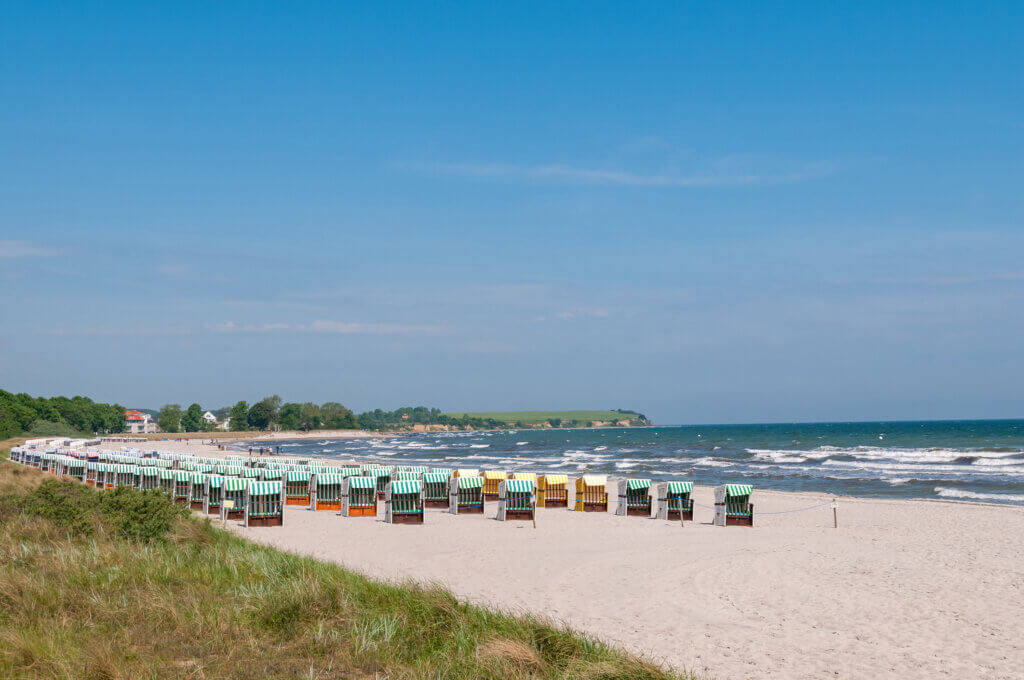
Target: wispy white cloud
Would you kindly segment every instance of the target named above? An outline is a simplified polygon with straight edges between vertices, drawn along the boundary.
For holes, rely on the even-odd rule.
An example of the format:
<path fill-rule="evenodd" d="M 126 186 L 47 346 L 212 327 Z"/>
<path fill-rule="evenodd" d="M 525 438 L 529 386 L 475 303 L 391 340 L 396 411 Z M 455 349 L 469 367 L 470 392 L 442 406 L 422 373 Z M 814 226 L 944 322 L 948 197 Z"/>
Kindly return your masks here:
<path fill-rule="evenodd" d="M 49 248 L 35 245 L 24 241 L 8 240 L 0 240 L 0 258 L 5 259 L 32 257 L 53 257 L 65 254 L 66 250 L 58 248 Z"/>
<path fill-rule="evenodd" d="M 789 169 L 760 171 L 737 167 L 733 163 L 723 162 L 707 171 L 692 173 L 652 173 L 579 167 L 565 164 L 522 165 L 498 163 L 454 163 L 402 164 L 403 168 L 435 174 L 483 178 L 632 187 L 667 188 L 698 188 L 735 187 L 770 184 L 789 184 L 822 177 L 834 171 L 832 165 L 825 163 L 808 163 Z"/>

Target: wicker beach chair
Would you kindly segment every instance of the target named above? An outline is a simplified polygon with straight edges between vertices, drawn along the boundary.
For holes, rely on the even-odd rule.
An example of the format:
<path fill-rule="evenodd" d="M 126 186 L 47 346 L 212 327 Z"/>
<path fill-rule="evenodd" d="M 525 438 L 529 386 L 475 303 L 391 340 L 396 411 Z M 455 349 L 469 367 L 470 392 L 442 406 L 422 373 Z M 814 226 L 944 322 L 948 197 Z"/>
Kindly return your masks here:
<path fill-rule="evenodd" d="M 484 478 L 480 476 L 459 476 L 449 479 L 449 511 L 453 514 L 484 514 L 484 499 L 483 494 Z"/>
<path fill-rule="evenodd" d="M 184 470 L 173 470 L 174 481 L 172 496 L 173 501 L 177 503 L 189 504 L 191 480 L 192 472 Z"/>
<path fill-rule="evenodd" d="M 244 519 L 244 512 L 245 494 L 249 480 L 241 477 L 223 477 L 220 496 L 220 516 L 222 520 L 235 519 Z"/>
<path fill-rule="evenodd" d="M 365 474 L 375 480 L 375 492 L 378 500 L 383 500 L 387 483 L 391 480 L 392 473 L 390 469 L 385 467 L 380 467 L 369 470 Z"/>
<path fill-rule="evenodd" d="M 411 480 L 394 480 L 389 482 L 385 489 L 385 522 L 395 524 L 424 524 L 424 508 L 423 485 L 419 478 Z"/>
<path fill-rule="evenodd" d="M 206 489 L 207 473 L 199 472 L 192 472 L 189 483 L 189 504 L 191 509 L 196 510 L 203 510 L 204 504 Z"/>
<path fill-rule="evenodd" d="M 90 461 L 86 463 L 85 479 L 84 480 L 87 485 L 96 486 L 97 480 L 97 471 L 98 467 L 101 463 Z"/>
<path fill-rule="evenodd" d="M 449 508 L 449 486 L 450 474 L 443 472 L 430 472 L 423 475 L 423 483 L 424 503 L 427 508 Z"/>
<path fill-rule="evenodd" d="M 465 469 L 456 469 L 452 476 L 455 477 L 476 477 L 481 475 L 479 469 L 471 469 L 467 468 Z"/>
<path fill-rule="evenodd" d="M 535 486 L 534 481 L 527 479 L 511 479 L 502 481 L 499 485 L 497 517 L 497 521 L 515 520 L 535 520 L 535 509 L 536 505 Z"/>
<path fill-rule="evenodd" d="M 375 517 L 377 509 L 376 490 L 376 477 L 364 476 L 346 477 L 342 487 L 341 511 L 340 515 L 350 517 Z"/>
<path fill-rule="evenodd" d="M 173 496 L 175 477 L 175 471 L 168 469 L 160 469 L 158 473 L 158 488 L 169 496 Z"/>
<path fill-rule="evenodd" d="M 211 474 L 206 476 L 204 493 L 203 498 L 203 513 L 209 515 L 218 515 L 220 510 L 223 481 L 222 475 Z"/>
<path fill-rule="evenodd" d="M 284 489 L 281 481 L 256 481 L 250 480 L 247 486 L 245 495 L 243 525 L 247 527 L 278 526 L 283 526 L 283 508 L 285 504 Z"/>
<path fill-rule="evenodd" d="M 607 479 L 604 475 L 585 475 L 575 480 L 575 501 L 574 510 L 585 512 L 607 512 L 608 508 Z"/>
<path fill-rule="evenodd" d="M 507 479 L 507 473 L 503 471 L 484 471 L 483 475 L 484 481 L 483 493 L 485 500 L 496 500 L 499 495 L 499 484 Z"/>
<path fill-rule="evenodd" d="M 742 484 L 727 484 L 715 488 L 715 503 L 714 526 L 753 526 L 754 518 L 754 505 L 750 501 L 753 491 L 753 486 Z"/>
<path fill-rule="evenodd" d="M 310 484 L 310 509 L 316 511 L 332 510 L 340 512 L 341 506 L 342 489 L 344 477 L 337 473 L 317 472 L 312 478 Z"/>
<path fill-rule="evenodd" d="M 310 485 L 311 473 L 307 470 L 292 470 L 284 473 L 285 505 L 293 505 L 310 506 Z"/>
<path fill-rule="evenodd" d="M 81 459 L 72 458 L 66 463 L 65 474 L 79 481 L 84 482 L 86 475 L 86 461 Z"/>
<path fill-rule="evenodd" d="M 138 488 L 142 490 L 151 490 L 158 489 L 160 485 L 159 475 L 160 469 L 154 466 L 143 466 L 138 468 L 137 478 L 138 484 Z"/>
<path fill-rule="evenodd" d="M 651 479 L 628 479 L 618 481 L 618 502 L 614 513 L 618 516 L 638 516 L 650 518 L 652 507 L 650 491 L 651 487 Z"/>
<path fill-rule="evenodd" d="M 658 501 L 656 518 L 668 520 L 693 520 L 692 482 L 684 481 L 669 481 L 656 484 L 657 503 Z"/>
<path fill-rule="evenodd" d="M 423 474 L 410 470 L 396 470 L 391 476 L 391 481 L 419 481 Z"/>
<path fill-rule="evenodd" d="M 352 467 L 348 466 L 339 468 L 338 473 L 344 478 L 355 476 L 361 476 L 361 467 Z"/>
<path fill-rule="evenodd" d="M 274 468 L 260 468 L 260 481 L 274 481 L 283 480 L 285 473 L 278 469 Z"/>
<path fill-rule="evenodd" d="M 537 484 L 537 503 L 538 507 L 561 507 L 568 508 L 568 479 L 567 475 L 561 474 L 543 474 L 538 477 Z"/>

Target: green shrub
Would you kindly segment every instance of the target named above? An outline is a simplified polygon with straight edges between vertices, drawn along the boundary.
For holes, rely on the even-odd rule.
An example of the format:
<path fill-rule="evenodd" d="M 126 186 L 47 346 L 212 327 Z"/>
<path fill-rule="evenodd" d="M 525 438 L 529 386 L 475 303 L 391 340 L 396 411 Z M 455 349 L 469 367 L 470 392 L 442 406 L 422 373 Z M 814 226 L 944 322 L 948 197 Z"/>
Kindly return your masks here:
<path fill-rule="evenodd" d="M 76 482 L 47 479 L 26 496 L 24 511 L 27 515 L 46 519 L 72 535 L 91 535 L 96 527 L 96 510 L 98 503 L 98 494 L 91 488 Z"/>

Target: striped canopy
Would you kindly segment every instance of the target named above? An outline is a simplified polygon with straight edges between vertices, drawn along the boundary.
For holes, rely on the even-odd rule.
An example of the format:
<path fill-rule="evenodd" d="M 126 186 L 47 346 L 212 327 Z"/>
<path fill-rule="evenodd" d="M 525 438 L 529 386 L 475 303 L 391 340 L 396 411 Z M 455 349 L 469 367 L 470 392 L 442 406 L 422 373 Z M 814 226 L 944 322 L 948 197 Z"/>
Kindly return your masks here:
<path fill-rule="evenodd" d="M 514 479 L 505 481 L 505 488 L 507 493 L 532 493 L 534 488 L 533 480 L 519 479 Z"/>
<path fill-rule="evenodd" d="M 247 479 L 236 477 L 223 477 L 223 490 L 228 492 L 233 491 L 245 491 L 248 481 Z"/>
<path fill-rule="evenodd" d="M 421 482 L 418 480 L 406 480 L 402 481 L 395 481 L 391 482 L 391 491 L 392 495 L 406 495 L 419 494 L 421 490 Z"/>
<path fill-rule="evenodd" d="M 344 478 L 341 474 L 335 473 L 317 473 L 316 478 L 316 482 L 317 486 L 340 485 Z"/>
<path fill-rule="evenodd" d="M 218 488 L 222 486 L 224 478 L 218 475 L 208 475 L 207 479 L 211 488 Z"/>
<path fill-rule="evenodd" d="M 460 475 L 458 479 L 458 488 L 468 488 L 483 487 L 484 483 L 483 477 L 479 476 L 462 476 Z"/>
<path fill-rule="evenodd" d="M 344 477 L 360 476 L 361 468 L 357 467 L 343 467 L 339 469 L 339 473 Z"/>
<path fill-rule="evenodd" d="M 261 474 L 261 478 L 264 480 L 278 480 L 282 478 L 282 471 L 275 469 L 264 469 Z"/>
<path fill-rule="evenodd" d="M 182 470 L 173 471 L 174 475 L 174 479 L 180 481 L 186 481 L 190 480 L 192 474 L 190 471 Z"/>
<path fill-rule="evenodd" d="M 504 480 L 507 476 L 504 471 L 484 471 L 483 475 L 485 479 L 492 479 Z"/>
<path fill-rule="evenodd" d="M 627 482 L 627 489 L 632 490 L 646 489 L 650 487 L 652 481 L 648 479 L 628 479 Z"/>
<path fill-rule="evenodd" d="M 175 476 L 175 471 L 166 469 L 162 469 L 158 472 L 161 479 L 173 479 Z"/>
<path fill-rule="evenodd" d="M 206 473 L 198 472 L 193 472 L 190 479 L 191 483 L 196 484 L 205 484 L 205 482 L 207 475 Z"/>
<path fill-rule="evenodd" d="M 298 481 L 304 481 L 308 482 L 310 478 L 310 471 L 304 471 L 294 470 L 286 472 L 286 479 L 293 482 Z"/>
<path fill-rule="evenodd" d="M 450 474 L 439 472 L 431 472 L 425 474 L 423 478 L 424 483 L 444 483 L 450 478 Z"/>
<path fill-rule="evenodd" d="M 688 494 L 692 492 L 693 485 L 692 482 L 686 481 L 669 481 L 667 490 L 669 494 Z"/>
<path fill-rule="evenodd" d="M 429 468 L 425 466 L 412 466 L 407 468 L 407 471 L 419 474 L 424 474 L 428 472 Z"/>
<path fill-rule="evenodd" d="M 537 479 L 537 474 L 530 472 L 518 472 L 512 474 L 512 479 L 521 480 L 528 480 L 536 483 Z"/>
<path fill-rule="evenodd" d="M 242 476 L 246 478 L 258 478 L 262 472 L 259 469 L 253 468 L 244 468 L 242 471 Z"/>
<path fill-rule="evenodd" d="M 364 476 L 371 477 L 383 477 L 390 476 L 389 470 L 382 468 L 373 468 L 364 471 Z"/>
<path fill-rule="evenodd" d="M 452 474 L 453 470 L 449 468 L 435 467 L 430 469 L 432 473 L 444 474 L 450 477 Z"/>
<path fill-rule="evenodd" d="M 582 483 L 586 486 L 606 486 L 606 476 L 602 475 L 584 475 L 581 479 Z"/>
<path fill-rule="evenodd" d="M 415 472 L 411 471 L 397 471 L 392 476 L 393 480 L 401 481 L 414 480 L 419 480 L 419 474 Z"/>
<path fill-rule="evenodd" d="M 753 492 L 753 485 L 735 484 L 727 484 L 725 487 L 725 493 L 727 497 L 735 497 L 748 496 Z"/>
<path fill-rule="evenodd" d="M 459 477 L 479 477 L 479 469 L 458 469 L 455 474 Z"/>
<path fill-rule="evenodd" d="M 375 488 L 375 478 L 362 476 L 355 477 L 349 477 L 350 488 Z"/>
<path fill-rule="evenodd" d="M 147 477 L 158 476 L 159 472 L 156 468 L 150 467 L 143 467 L 138 469 L 141 476 Z"/>
<path fill-rule="evenodd" d="M 281 492 L 281 481 L 253 481 L 249 487 L 249 496 L 279 496 Z"/>

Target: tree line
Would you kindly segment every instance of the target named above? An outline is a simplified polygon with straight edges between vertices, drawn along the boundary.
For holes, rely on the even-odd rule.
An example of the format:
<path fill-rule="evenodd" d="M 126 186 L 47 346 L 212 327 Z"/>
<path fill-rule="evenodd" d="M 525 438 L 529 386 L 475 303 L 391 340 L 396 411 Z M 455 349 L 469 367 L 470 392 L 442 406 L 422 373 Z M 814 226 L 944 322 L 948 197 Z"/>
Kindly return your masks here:
<path fill-rule="evenodd" d="M 121 405 L 95 402 L 87 397 L 33 397 L 24 393 L 14 394 L 0 389 L 0 440 L 21 435 L 54 436 L 73 436 L 96 433 L 119 433 L 125 431 L 125 408 Z"/>

